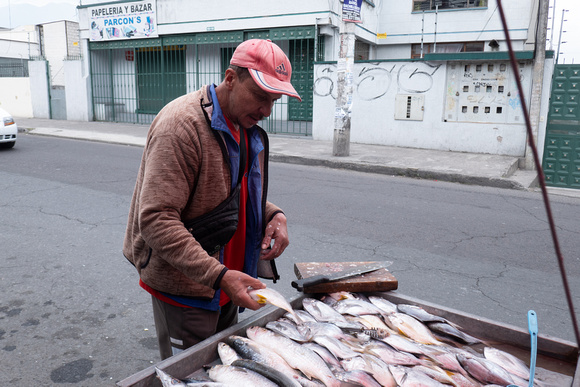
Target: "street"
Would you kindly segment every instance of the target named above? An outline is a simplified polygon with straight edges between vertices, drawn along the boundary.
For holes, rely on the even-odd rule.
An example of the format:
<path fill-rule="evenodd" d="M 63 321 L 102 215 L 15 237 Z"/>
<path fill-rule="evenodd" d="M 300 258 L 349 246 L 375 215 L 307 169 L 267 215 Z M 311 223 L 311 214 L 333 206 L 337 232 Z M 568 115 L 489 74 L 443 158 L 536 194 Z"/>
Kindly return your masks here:
<path fill-rule="evenodd" d="M 122 256 L 121 249 L 132 192 L 143 148 L 21 134 L 13 150 L 0 150 L 1 223 L 0 228 L 0 385 L 65 385 L 94 386 L 111 385 L 159 361 L 149 295 L 138 286 L 137 272 Z M 298 295 L 289 283 L 294 278 L 293 263 L 316 261 L 391 261 L 390 270 L 399 281 L 399 293 L 526 329 L 528 309 L 538 312 L 539 333 L 575 341 L 570 315 L 540 193 L 475 186 L 271 162 L 269 199 L 284 209 L 288 219 L 290 245 L 277 262 L 282 280 L 271 286 L 289 298 Z M 580 288 L 580 199 L 551 195 L 551 204 L 570 285 L 578 307 Z"/>

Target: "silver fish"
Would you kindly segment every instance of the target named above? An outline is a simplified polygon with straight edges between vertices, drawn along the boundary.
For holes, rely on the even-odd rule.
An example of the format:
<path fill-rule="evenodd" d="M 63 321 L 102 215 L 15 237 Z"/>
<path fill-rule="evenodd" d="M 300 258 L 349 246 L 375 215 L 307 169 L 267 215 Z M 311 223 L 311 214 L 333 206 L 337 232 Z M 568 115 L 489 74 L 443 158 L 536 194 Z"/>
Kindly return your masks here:
<path fill-rule="evenodd" d="M 318 300 L 310 298 L 303 298 L 303 305 L 304 309 L 310 313 L 317 321 L 322 322 L 330 322 L 334 323 L 339 322 L 348 323 L 345 317 L 328 305 Z"/>
<path fill-rule="evenodd" d="M 281 387 L 301 387 L 301 384 L 295 379 L 275 369 L 260 363 L 247 359 L 241 359 L 233 362 L 232 364 L 233 366 L 242 367 L 258 373 L 272 381 Z"/>
<path fill-rule="evenodd" d="M 321 357 L 329 367 L 333 373 L 345 371 L 339 361 L 328 349 L 324 347 L 319 344 L 312 342 L 308 342 L 310 343 L 301 344 L 305 347 L 311 350 Z"/>
<path fill-rule="evenodd" d="M 227 338 L 228 344 L 243 358 L 253 360 L 290 375 L 298 375 L 299 373 L 293 368 L 279 355 L 271 349 L 245 337 L 233 335 Z"/>
<path fill-rule="evenodd" d="M 447 323 L 447 320 L 439 316 L 430 313 L 418 306 L 409 304 L 398 304 L 397 307 L 398 311 L 409 315 L 419 320 L 424 323 L 431 322 L 438 322 Z"/>
<path fill-rule="evenodd" d="M 388 345 L 380 341 L 375 340 L 368 344 L 364 346 L 364 351 L 369 354 L 374 355 L 378 357 L 383 361 L 388 364 L 405 365 L 419 365 L 425 362 L 411 354 L 404 352 L 399 351 L 394 349 Z"/>
<path fill-rule="evenodd" d="M 388 365 L 389 369 L 393 375 L 399 386 L 404 387 L 419 387 L 417 386 L 426 387 L 446 387 L 446 385 L 437 381 L 433 379 L 427 375 L 419 371 L 412 368 L 405 367 L 393 365 Z"/>
<path fill-rule="evenodd" d="M 389 387 L 396 387 L 397 383 L 388 368 L 388 365 L 377 357 L 364 354 L 362 354 L 358 357 L 342 360 L 341 364 L 344 369 L 348 371 L 358 370 L 362 370 L 372 375 L 382 386 Z"/>
<path fill-rule="evenodd" d="M 438 334 L 449 337 L 455 340 L 465 344 L 470 345 L 481 343 L 481 340 L 478 339 L 463 332 L 451 324 L 445 323 L 435 322 L 437 323 L 427 323 L 430 330 Z"/>
<path fill-rule="evenodd" d="M 424 344 L 442 345 L 443 343 L 436 339 L 428 328 L 422 323 L 413 317 L 406 314 L 397 312 L 389 315 L 385 320 L 390 327 L 419 343 Z"/>
<path fill-rule="evenodd" d="M 232 362 L 241 358 L 238 354 L 232 347 L 227 344 L 223 342 L 219 342 L 218 345 L 218 354 L 223 365 L 230 365 Z"/>
<path fill-rule="evenodd" d="M 369 296 L 369 301 L 376 306 L 388 314 L 397 312 L 397 305 L 381 297 L 373 296 Z"/>
<path fill-rule="evenodd" d="M 218 382 L 234 385 L 238 387 L 278 387 L 277 384 L 265 377 L 255 372 L 245 368 L 231 365 L 216 365 L 209 369 L 208 373 L 211 379 Z"/>
<path fill-rule="evenodd" d="M 382 339 L 381 340 L 394 348 L 401 351 L 410 353 L 415 354 L 420 354 L 424 352 L 421 346 L 412 340 L 405 336 L 393 333 Z"/>
<path fill-rule="evenodd" d="M 269 288 L 265 288 L 261 289 L 253 289 L 248 291 L 249 296 L 255 300 L 260 304 L 270 304 L 276 306 L 285 310 L 292 315 L 299 321 L 299 319 L 296 314 L 292 307 L 286 300 L 282 294 L 273 289 Z"/>
<path fill-rule="evenodd" d="M 527 365 L 520 359 L 511 354 L 496 348 L 488 347 L 484 347 L 484 357 L 497 364 L 512 374 L 524 379 L 528 380 L 530 375 L 530 371 Z"/>
<path fill-rule="evenodd" d="M 310 337 L 323 335 L 333 337 L 339 339 L 348 337 L 339 327 L 331 323 L 317 322 L 306 322 L 297 326 L 298 331 L 305 337 Z"/>
<path fill-rule="evenodd" d="M 381 315 L 386 313 L 381 309 L 369 302 L 357 299 L 344 299 L 346 300 L 339 301 L 332 307 L 341 314 L 347 314 L 355 316 L 366 315 Z"/>
<path fill-rule="evenodd" d="M 299 330 L 297 326 L 289 322 L 279 321 L 269 321 L 265 327 L 288 338 L 301 343 L 309 341 L 312 335 L 305 335 Z"/>
<path fill-rule="evenodd" d="M 295 310 L 295 314 L 294 315 L 289 313 L 284 314 L 284 318 L 285 318 L 291 321 L 295 324 L 298 325 L 305 322 L 317 322 L 317 320 L 305 310 L 297 309 L 299 310 Z"/>
<path fill-rule="evenodd" d="M 203 381 L 187 382 L 173 377 L 162 370 L 156 367 L 155 368 L 156 373 L 161 382 L 163 387 L 227 387 L 227 385 L 219 382 L 207 381 Z"/>
<path fill-rule="evenodd" d="M 382 387 L 372 376 L 365 372 L 361 370 L 353 370 L 351 371 L 344 372 L 336 376 L 341 380 L 347 383 L 351 383 L 351 382 L 364 387 Z"/>
<path fill-rule="evenodd" d="M 321 335 L 313 336 L 313 341 L 326 348 L 337 358 L 343 359 L 355 357 L 359 355 L 358 353 L 354 351 L 348 346 L 337 339 L 333 337 Z"/>
<path fill-rule="evenodd" d="M 476 379 L 484 383 L 492 384 L 507 385 L 513 384 L 514 380 L 506 370 L 491 361 L 484 358 L 470 357 L 461 354 L 456 357 L 466 371 Z"/>
<path fill-rule="evenodd" d="M 247 337 L 271 349 L 280 355 L 290 366 L 303 372 L 307 377 L 319 379 L 328 387 L 339 387 L 340 383 L 334 376 L 326 364 L 318 355 L 307 348 L 285 337 L 264 328 L 258 327 L 251 327 L 246 330 Z"/>

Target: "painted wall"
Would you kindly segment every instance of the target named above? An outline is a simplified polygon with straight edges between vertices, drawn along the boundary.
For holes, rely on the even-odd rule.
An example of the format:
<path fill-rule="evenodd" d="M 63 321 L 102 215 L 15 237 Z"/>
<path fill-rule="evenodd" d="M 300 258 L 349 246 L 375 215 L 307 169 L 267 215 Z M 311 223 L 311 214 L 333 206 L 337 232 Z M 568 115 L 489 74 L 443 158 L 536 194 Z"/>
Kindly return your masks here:
<path fill-rule="evenodd" d="M 468 65 L 471 72 L 479 64 L 487 70 L 487 63 L 395 61 L 391 62 L 354 63 L 354 90 L 352 108 L 350 138 L 352 142 L 393 146 L 518 156 L 524 156 L 527 136 L 520 104 L 517 98 L 517 89 L 509 62 L 493 63 L 498 72 L 481 74 L 476 77 L 465 70 Z M 336 64 L 315 64 L 313 139 L 318 140 L 332 141 L 334 134 L 334 120 L 337 87 Z M 528 62 L 519 70 L 528 102 L 531 90 L 532 64 Z M 543 90 L 543 99 L 547 105 L 549 86 Z M 499 72 L 499 64 L 506 64 L 505 72 Z M 504 86 L 498 94 L 499 84 Z M 543 115 L 548 114 L 544 106 Z"/>
<path fill-rule="evenodd" d="M 48 85 L 47 61 L 29 61 L 29 70 L 30 88 L 33 113 L 34 117 L 39 118 L 50 118 L 50 103 Z"/>
<path fill-rule="evenodd" d="M 75 60 L 73 61 L 64 61 L 64 65 L 66 106 L 66 115 L 68 120 L 77 121 L 89 121 L 90 117 L 89 115 L 90 111 L 88 103 L 90 99 L 89 90 L 89 77 L 87 73 L 83 71 L 83 63 L 79 60 Z"/>
<path fill-rule="evenodd" d="M 30 82 L 29 78 L 22 77 L 14 78 L 4 78 L 0 77 L 0 90 L 3 90 L 0 94 L 0 107 L 7 111 L 15 117 L 22 117 L 29 118 L 33 117 Z"/>

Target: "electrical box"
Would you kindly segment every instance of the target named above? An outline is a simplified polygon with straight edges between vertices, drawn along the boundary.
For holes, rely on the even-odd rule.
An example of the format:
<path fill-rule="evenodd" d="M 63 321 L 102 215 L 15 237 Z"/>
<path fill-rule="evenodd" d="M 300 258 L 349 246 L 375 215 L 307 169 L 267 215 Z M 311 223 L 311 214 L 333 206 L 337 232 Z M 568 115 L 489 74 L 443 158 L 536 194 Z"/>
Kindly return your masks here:
<path fill-rule="evenodd" d="M 395 120 L 407 120 L 422 121 L 424 112 L 424 95 L 410 94 L 397 94 L 395 100 Z"/>

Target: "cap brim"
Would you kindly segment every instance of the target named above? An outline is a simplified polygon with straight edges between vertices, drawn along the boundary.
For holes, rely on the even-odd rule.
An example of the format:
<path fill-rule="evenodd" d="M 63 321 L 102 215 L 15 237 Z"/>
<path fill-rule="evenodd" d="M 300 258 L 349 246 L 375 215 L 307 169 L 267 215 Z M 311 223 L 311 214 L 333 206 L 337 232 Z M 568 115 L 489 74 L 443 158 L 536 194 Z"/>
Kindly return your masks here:
<path fill-rule="evenodd" d="M 275 94 L 282 94 L 298 99 L 299 101 L 303 101 L 290 82 L 285 82 L 281 81 L 277 78 L 256 70 L 248 69 L 251 75 L 254 80 L 264 91 Z"/>

